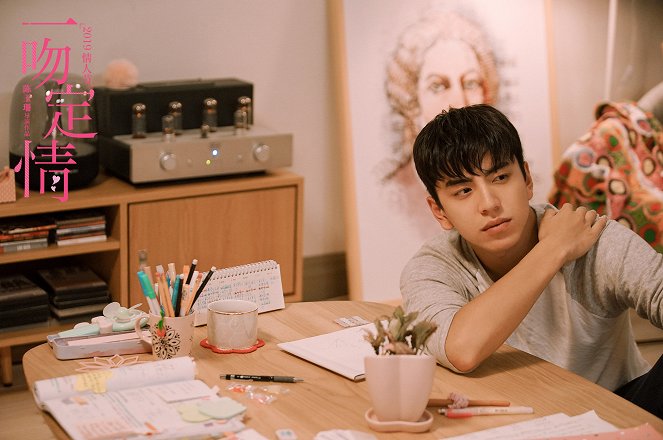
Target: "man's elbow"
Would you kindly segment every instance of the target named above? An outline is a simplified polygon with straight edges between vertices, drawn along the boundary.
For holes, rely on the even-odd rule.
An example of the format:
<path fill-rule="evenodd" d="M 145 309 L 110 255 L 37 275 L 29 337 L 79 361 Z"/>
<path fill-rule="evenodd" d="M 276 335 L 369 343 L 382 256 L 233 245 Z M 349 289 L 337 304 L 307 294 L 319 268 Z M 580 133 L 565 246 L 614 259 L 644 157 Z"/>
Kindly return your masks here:
<path fill-rule="evenodd" d="M 465 345 L 463 346 L 455 347 L 451 344 L 447 343 L 446 350 L 446 355 L 448 360 L 453 366 L 457 370 L 462 373 L 469 373 L 478 367 L 485 358 L 478 352 L 469 348 Z"/>
<path fill-rule="evenodd" d="M 448 356 L 449 362 L 461 373 L 468 373 L 476 369 L 480 365 L 481 361 L 473 357 L 469 356 L 462 356 Z"/>

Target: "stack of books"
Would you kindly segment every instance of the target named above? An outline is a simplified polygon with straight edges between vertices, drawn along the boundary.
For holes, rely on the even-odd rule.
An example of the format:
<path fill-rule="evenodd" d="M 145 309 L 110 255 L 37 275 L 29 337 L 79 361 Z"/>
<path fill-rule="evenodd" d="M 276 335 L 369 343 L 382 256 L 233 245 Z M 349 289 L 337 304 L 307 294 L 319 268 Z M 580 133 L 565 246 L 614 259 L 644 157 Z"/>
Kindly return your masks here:
<path fill-rule="evenodd" d="M 79 265 L 72 265 L 64 267 L 59 267 L 37 271 L 39 282 L 48 293 L 51 313 L 59 320 L 65 320 L 70 318 L 85 319 L 100 315 L 104 308 L 110 301 L 110 296 L 107 284 L 93 271 L 87 267 Z"/>
<path fill-rule="evenodd" d="M 0 328 L 4 328 L 26 324 L 31 324 L 43 322 L 47 322 L 50 316 L 48 295 L 46 291 L 38 286 L 23 275 L 17 275 L 0 278 Z"/>
<path fill-rule="evenodd" d="M 82 210 L 78 211 L 74 211 L 59 213 L 55 219 L 56 228 L 55 233 L 55 243 L 60 246 L 86 243 L 100 241 L 104 241 L 107 239 L 106 230 L 106 219 L 104 213 L 98 210 Z"/>
<path fill-rule="evenodd" d="M 54 230 L 56 226 L 53 220 L 44 216 L 32 216 L 28 217 L 15 217 L 3 220 L 0 224 L 0 253 L 4 253 L 38 249 L 47 247 L 48 245 L 50 231 Z"/>

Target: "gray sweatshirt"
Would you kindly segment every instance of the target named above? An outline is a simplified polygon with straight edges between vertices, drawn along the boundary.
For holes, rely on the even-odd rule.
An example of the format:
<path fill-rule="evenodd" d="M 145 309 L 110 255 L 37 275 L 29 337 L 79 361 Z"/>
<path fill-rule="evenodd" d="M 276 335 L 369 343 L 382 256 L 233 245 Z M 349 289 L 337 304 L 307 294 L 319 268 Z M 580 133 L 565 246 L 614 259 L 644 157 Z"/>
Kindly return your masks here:
<path fill-rule="evenodd" d="M 634 308 L 638 315 L 647 319 L 659 328 L 663 328 L 663 255 L 658 253 L 637 234 L 615 221 L 609 221 L 597 243 L 582 257 L 563 266 L 543 292 L 528 314 L 505 343 L 574 372 L 606 388 L 613 390 L 648 371 L 649 366 L 640 354 L 633 337 L 627 308 Z M 428 351 L 445 367 L 458 372 L 448 360 L 445 351 L 445 342 L 453 317 L 458 310 L 493 284 L 469 245 L 456 231 L 443 232 L 426 242 L 404 268 L 401 277 L 401 290 L 405 311 L 420 311 L 420 318 L 435 321 L 439 327 L 427 344 Z M 533 206 L 540 221 L 546 205 Z"/>

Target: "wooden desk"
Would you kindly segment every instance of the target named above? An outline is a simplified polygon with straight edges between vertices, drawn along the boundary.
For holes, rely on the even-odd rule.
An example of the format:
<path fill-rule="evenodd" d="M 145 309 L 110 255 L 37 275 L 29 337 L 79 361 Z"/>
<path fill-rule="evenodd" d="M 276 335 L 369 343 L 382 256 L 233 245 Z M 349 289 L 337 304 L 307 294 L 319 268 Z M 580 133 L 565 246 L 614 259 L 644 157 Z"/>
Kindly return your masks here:
<path fill-rule="evenodd" d="M 332 320 L 338 317 L 358 315 L 370 320 L 380 315 L 390 313 L 393 307 L 384 304 L 339 301 L 334 302 L 296 303 L 287 304 L 286 309 L 259 315 L 259 337 L 266 342 L 265 346 L 250 354 L 218 355 L 197 345 L 192 353 L 197 362 L 199 377 L 211 386 L 218 385 L 222 395 L 229 395 L 247 406 L 247 424 L 268 438 L 274 438 L 274 430 L 281 428 L 293 428 L 300 439 L 312 439 L 318 432 L 333 429 L 350 429 L 371 432 L 363 416 L 370 405 L 365 381 L 356 383 L 281 351 L 276 343 L 321 334 L 340 329 Z M 432 439 L 485 429 L 561 412 L 573 416 L 594 409 L 600 417 L 620 428 L 633 427 L 647 422 L 663 433 L 663 421 L 608 391 L 574 374 L 527 354 L 505 346 L 470 375 L 457 375 L 441 367 L 437 368 L 433 392 L 445 397 L 452 391 L 461 392 L 472 398 L 498 399 L 509 400 L 514 405 L 532 406 L 535 410 L 535 415 L 485 416 L 466 419 L 448 419 L 434 412 L 434 421 L 430 432 L 416 435 L 422 439 Z M 286 385 L 291 391 L 270 404 L 260 404 L 240 394 L 230 393 L 224 389 L 228 382 L 219 378 L 220 373 L 291 375 L 304 378 L 306 382 Z M 30 386 L 37 380 L 76 373 L 78 361 L 58 361 L 47 344 L 28 350 L 23 359 L 26 378 Z M 411 439 L 415 435 L 404 433 L 374 433 L 379 439 Z M 47 422 L 58 438 L 67 438 L 51 417 L 45 415 Z M 206 337 L 206 327 L 198 327 L 194 339 L 198 341 Z"/>

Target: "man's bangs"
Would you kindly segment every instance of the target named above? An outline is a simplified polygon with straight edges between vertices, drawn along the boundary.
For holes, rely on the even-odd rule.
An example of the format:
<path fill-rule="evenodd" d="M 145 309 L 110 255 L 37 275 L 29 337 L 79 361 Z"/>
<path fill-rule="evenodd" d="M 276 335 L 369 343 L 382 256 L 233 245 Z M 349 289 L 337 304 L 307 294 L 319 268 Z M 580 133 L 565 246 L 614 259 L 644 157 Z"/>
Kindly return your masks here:
<path fill-rule="evenodd" d="M 488 147 L 485 146 L 477 148 L 461 149 L 457 150 L 453 149 L 447 149 L 444 153 L 445 159 L 437 162 L 437 180 L 462 179 L 470 175 L 479 176 L 486 170 L 482 169 L 483 160 L 486 155 L 490 156 L 493 166 L 498 165 L 500 167 L 505 166 L 512 162 L 515 158 L 510 151 L 496 147 Z"/>

